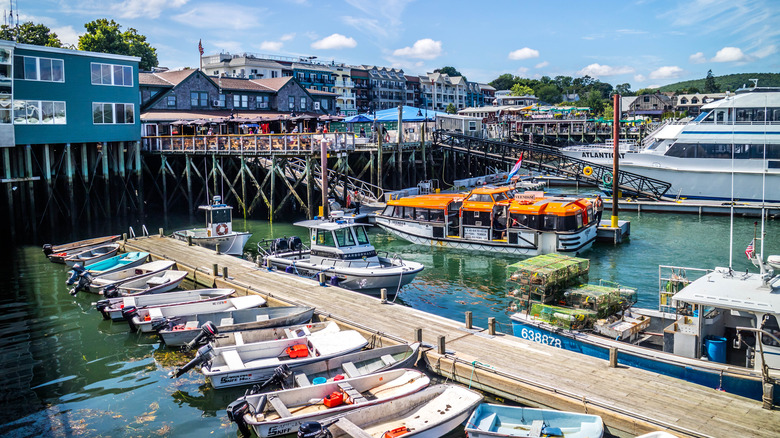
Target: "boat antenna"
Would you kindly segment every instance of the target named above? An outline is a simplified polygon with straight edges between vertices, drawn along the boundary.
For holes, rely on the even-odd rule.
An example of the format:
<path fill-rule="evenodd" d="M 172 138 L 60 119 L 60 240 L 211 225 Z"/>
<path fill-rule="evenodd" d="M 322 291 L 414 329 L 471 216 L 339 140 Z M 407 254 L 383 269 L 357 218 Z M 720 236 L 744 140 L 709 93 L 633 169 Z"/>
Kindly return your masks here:
<path fill-rule="evenodd" d="M 765 273 L 764 262 L 764 252 L 765 222 L 766 213 L 765 210 L 765 189 L 766 171 L 762 171 L 762 194 L 761 217 L 761 233 L 760 268 L 761 275 Z M 767 166 L 767 129 L 768 119 L 767 96 L 764 96 L 765 101 L 764 118 L 764 136 L 763 159 L 763 166 Z M 757 78 L 756 83 L 757 85 Z"/>

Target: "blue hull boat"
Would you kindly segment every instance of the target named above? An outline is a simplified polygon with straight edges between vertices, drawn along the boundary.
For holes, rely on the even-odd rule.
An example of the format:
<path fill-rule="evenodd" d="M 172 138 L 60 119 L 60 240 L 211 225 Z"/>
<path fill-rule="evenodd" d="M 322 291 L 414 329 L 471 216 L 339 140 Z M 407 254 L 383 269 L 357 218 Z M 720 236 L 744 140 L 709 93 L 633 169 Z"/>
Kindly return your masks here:
<path fill-rule="evenodd" d="M 86 270 L 90 276 L 95 276 L 105 274 L 123 269 L 142 265 L 146 262 L 150 254 L 146 252 L 127 252 L 129 253 L 120 254 L 98 262 L 88 265 Z"/>
<path fill-rule="evenodd" d="M 477 407 L 467 422 L 465 430 L 470 438 L 564 436 L 568 438 L 599 438 L 603 436 L 604 430 L 603 422 L 600 416 L 559 411 L 507 406 L 483 403 Z"/>

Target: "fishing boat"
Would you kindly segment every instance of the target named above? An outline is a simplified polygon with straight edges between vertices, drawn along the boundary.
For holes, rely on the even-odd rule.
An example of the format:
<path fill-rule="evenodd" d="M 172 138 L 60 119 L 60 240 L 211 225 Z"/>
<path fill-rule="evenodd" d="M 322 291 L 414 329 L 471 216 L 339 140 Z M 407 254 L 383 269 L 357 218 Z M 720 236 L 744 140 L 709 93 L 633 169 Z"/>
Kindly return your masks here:
<path fill-rule="evenodd" d="M 129 253 L 119 254 L 104 260 L 91 264 L 86 268 L 74 269 L 70 272 L 72 275 L 68 283 L 70 285 L 80 275 L 84 273 L 93 277 L 141 265 L 145 263 L 149 256 L 149 252 L 127 252 Z"/>
<path fill-rule="evenodd" d="M 135 296 L 149 294 L 156 294 L 170 291 L 178 287 L 187 275 L 187 271 L 169 270 L 163 270 L 158 272 L 138 277 L 131 280 L 125 281 L 120 284 L 113 284 L 105 287 L 102 291 L 103 296 L 110 298 L 129 296 Z"/>
<path fill-rule="evenodd" d="M 580 254 L 591 247 L 596 238 L 597 226 L 592 202 L 584 198 L 545 197 L 542 192 L 518 193 L 513 186 L 485 186 L 474 189 L 470 193 L 432 194 L 408 197 L 388 201 L 385 210 L 375 216 L 376 225 L 405 240 L 418 244 L 472 250 L 478 250 L 518 255 L 534 255 L 554 253 Z"/>
<path fill-rule="evenodd" d="M 511 316 L 515 336 L 532 341 L 608 360 L 610 348 L 618 348 L 618 363 L 670 376 L 758 400 L 767 397 L 764 384 L 773 389 L 774 404 L 780 402 L 780 325 L 780 277 L 762 268 L 760 273 L 739 272 L 720 267 L 713 270 L 666 266 L 659 268 L 659 310 L 626 308 L 609 315 L 597 315 L 596 310 L 601 304 L 598 298 L 586 299 L 573 305 L 535 304 Z"/>
<path fill-rule="evenodd" d="M 47 244 L 43 245 L 43 252 L 52 262 L 59 263 L 64 263 L 64 258 L 82 251 L 109 243 L 115 242 L 121 237 L 118 235 L 112 235 L 83 240 L 64 244 L 56 245 Z"/>
<path fill-rule="evenodd" d="M 330 284 L 357 291 L 378 295 L 382 288 L 387 289 L 389 295 L 393 295 L 402 287 L 411 282 L 424 267 L 421 263 L 401 260 L 400 256 L 380 255 L 370 242 L 366 230 L 367 224 L 356 223 L 350 218 L 333 216 L 328 219 L 309 220 L 295 223 L 295 225 L 308 228 L 310 232 L 309 247 L 305 246 L 299 237 L 258 242 L 258 250 L 262 255 L 267 266 L 302 276 L 314 277 L 323 272 Z"/>
<path fill-rule="evenodd" d="M 702 105 L 700 116 L 683 125 L 668 125 L 662 128 L 641 152 L 627 155 L 620 161 L 620 169 L 671 183 L 670 193 L 679 197 L 697 199 L 780 202 L 780 190 L 766 191 L 766 197 L 761 187 L 780 187 L 780 88 L 754 86 L 741 89 L 723 99 Z"/>
<path fill-rule="evenodd" d="M 226 288 L 218 289 L 215 288 L 211 289 L 202 289 L 133 296 L 103 299 L 95 303 L 96 309 L 102 314 L 104 319 L 109 319 L 115 321 L 120 321 L 124 320 L 122 310 L 127 307 L 145 308 L 147 309 L 182 304 L 226 299 L 236 291 L 233 289 Z"/>
<path fill-rule="evenodd" d="M 259 394 L 247 395 L 228 405 L 228 417 L 237 424 L 243 436 L 250 436 L 250 426 L 260 438 L 296 433 L 302 423 L 316 421 L 329 417 L 345 414 L 355 409 L 384 404 L 410 395 L 428 386 L 430 379 L 420 371 L 408 369 L 397 369 L 384 372 L 322 384 Z"/>
<path fill-rule="evenodd" d="M 68 266 L 72 267 L 77 264 L 83 267 L 90 265 L 115 256 L 119 250 L 119 244 L 113 243 L 106 244 L 82 251 L 66 257 L 64 261 Z"/>
<path fill-rule="evenodd" d="M 162 260 L 158 260 L 133 267 L 129 267 L 121 270 L 94 276 L 80 276 L 79 281 L 79 290 L 86 290 L 92 293 L 101 294 L 105 288 L 113 285 L 117 286 L 129 281 L 138 280 L 147 276 L 151 276 L 162 272 L 169 269 L 175 268 L 176 264 L 174 261 Z M 85 280 L 83 285 L 81 279 Z"/>
<path fill-rule="evenodd" d="M 604 430 L 603 422 L 600 416 L 550 410 L 517 407 L 483 403 L 476 408 L 467 422 L 465 430 L 470 438 L 507 437 L 536 437 L 551 436 L 571 438 L 599 438 L 603 436 Z"/>
<path fill-rule="evenodd" d="M 172 320 L 165 326 L 157 331 L 165 344 L 169 346 L 182 346 L 191 342 L 202 331 L 200 327 L 208 321 L 214 321 L 217 332 L 223 335 L 230 332 L 253 331 L 269 328 L 289 326 L 303 323 L 312 319 L 314 308 L 303 306 L 281 306 L 277 307 L 253 308 L 248 309 L 224 311 L 209 311 L 201 313 L 186 315 Z M 255 342 L 244 337 L 242 341 L 248 343 Z"/>
<path fill-rule="evenodd" d="M 315 424 L 303 424 L 299 430 L 309 431 L 325 425 L 333 438 L 349 437 L 368 438 L 405 437 L 434 438 L 442 437 L 462 424 L 482 401 L 483 395 L 459 385 L 449 384 L 441 384 L 428 387 L 412 394 L 380 404 L 356 409 L 332 419 L 325 419 Z"/>
<path fill-rule="evenodd" d="M 149 333 L 168 323 L 170 319 L 180 316 L 196 314 L 202 312 L 226 311 L 253 308 L 266 305 L 266 300 L 257 294 L 239 297 L 227 298 L 220 300 L 216 300 L 147 308 L 127 307 L 122 309 L 123 318 L 129 323 L 132 332 L 139 331 L 143 333 Z"/>
<path fill-rule="evenodd" d="M 199 210 L 204 210 L 206 214 L 206 227 L 187 230 L 177 231 L 173 233 L 173 237 L 185 241 L 191 239 L 194 244 L 214 250 L 219 246 L 219 252 L 232 255 L 243 255 L 243 248 L 251 236 L 250 232 L 238 232 L 233 230 L 232 221 L 232 211 L 233 207 L 222 203 L 222 196 L 214 196 L 211 205 L 205 205 L 199 206 Z"/>
<path fill-rule="evenodd" d="M 265 381 L 274 374 L 274 370 L 284 363 L 291 369 L 314 362 L 329 360 L 364 348 L 369 342 L 359 333 L 353 330 L 317 335 L 311 335 L 300 338 L 292 338 L 225 347 L 215 347 L 210 344 L 200 348 L 195 358 L 174 373 L 173 377 L 177 377 L 201 363 L 201 372 L 210 380 L 213 387 L 218 388 L 252 384 Z"/>

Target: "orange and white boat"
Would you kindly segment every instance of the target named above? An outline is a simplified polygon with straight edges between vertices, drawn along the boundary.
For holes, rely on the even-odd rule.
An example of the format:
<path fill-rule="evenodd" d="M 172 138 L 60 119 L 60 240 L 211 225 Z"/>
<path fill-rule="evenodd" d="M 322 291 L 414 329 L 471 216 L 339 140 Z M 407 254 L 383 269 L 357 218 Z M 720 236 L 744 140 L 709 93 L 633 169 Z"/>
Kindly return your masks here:
<path fill-rule="evenodd" d="M 513 187 L 483 186 L 468 193 L 434 194 L 409 197 L 388 201 L 386 208 L 376 216 L 376 224 L 394 235 L 413 243 L 472 250 L 480 250 L 530 256 L 551 253 L 580 254 L 591 247 L 596 238 L 597 227 L 593 204 L 585 198 L 545 197 L 543 192 L 530 192 L 520 193 Z"/>

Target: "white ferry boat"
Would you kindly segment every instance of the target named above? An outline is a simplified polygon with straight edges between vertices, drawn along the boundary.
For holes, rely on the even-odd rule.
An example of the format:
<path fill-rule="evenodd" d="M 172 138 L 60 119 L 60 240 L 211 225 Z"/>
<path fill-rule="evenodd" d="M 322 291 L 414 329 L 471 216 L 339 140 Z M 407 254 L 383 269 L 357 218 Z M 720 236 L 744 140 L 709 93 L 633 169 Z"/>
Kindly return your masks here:
<path fill-rule="evenodd" d="M 592 203 L 584 198 L 544 197 L 543 192 L 528 192 L 521 194 L 512 186 L 497 187 L 485 186 L 473 190 L 469 193 L 435 194 L 408 197 L 388 201 L 385 210 L 375 216 L 376 225 L 405 240 L 419 244 L 471 250 L 479 250 L 519 255 L 534 255 L 556 253 L 580 254 L 591 247 L 596 238 L 597 226 Z"/>
<path fill-rule="evenodd" d="M 724 99 L 703 105 L 700 116 L 683 126 L 669 125 L 662 129 L 655 141 L 638 153 L 626 154 L 620 162 L 620 169 L 667 182 L 673 184 L 667 195 L 698 199 L 780 202 L 780 190 L 770 190 L 780 186 L 780 88 L 755 88 L 742 89 Z M 762 197 L 765 189 L 766 198 Z"/>
<path fill-rule="evenodd" d="M 560 149 L 561 153 L 569 157 L 575 158 L 602 165 L 611 166 L 613 162 L 614 152 L 614 146 L 612 140 L 608 140 L 603 143 L 597 144 L 588 144 L 568 146 Z M 625 160 L 628 154 L 633 154 L 639 152 L 640 148 L 636 141 L 630 140 L 620 139 L 618 147 L 620 160 Z"/>
<path fill-rule="evenodd" d="M 252 234 L 248 232 L 237 232 L 233 230 L 232 223 L 232 211 L 233 207 L 222 203 L 222 196 L 214 196 L 212 204 L 198 207 L 206 212 L 206 227 L 187 230 L 177 231 L 173 233 L 173 237 L 180 240 L 185 240 L 192 239 L 192 243 L 204 247 L 211 249 L 216 249 L 217 243 L 221 253 L 240 256 L 243 255 L 243 249 Z"/>

